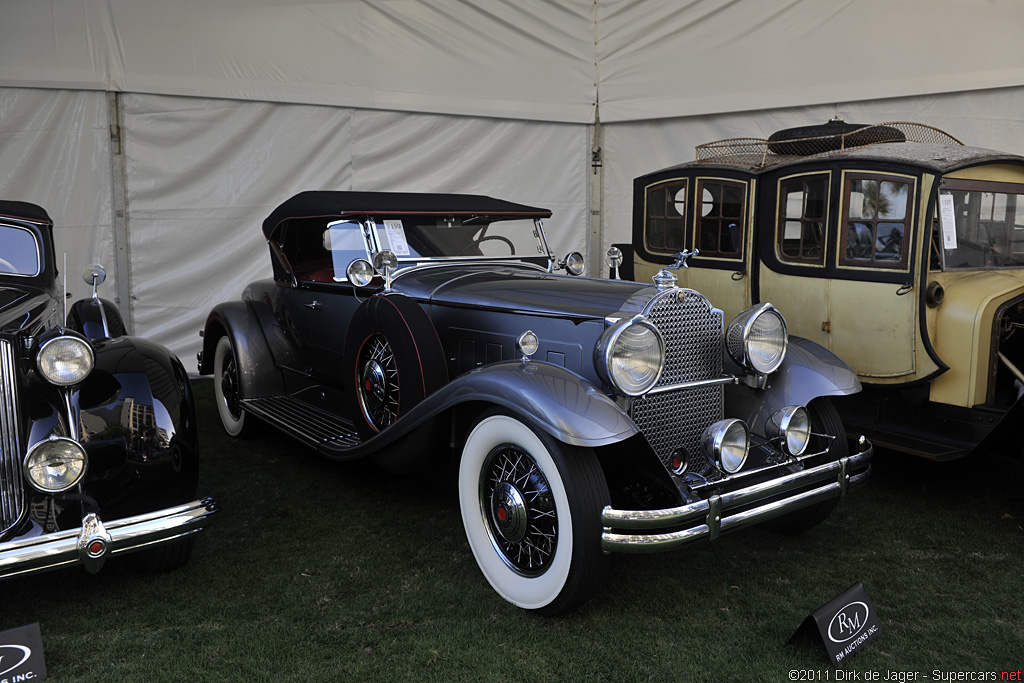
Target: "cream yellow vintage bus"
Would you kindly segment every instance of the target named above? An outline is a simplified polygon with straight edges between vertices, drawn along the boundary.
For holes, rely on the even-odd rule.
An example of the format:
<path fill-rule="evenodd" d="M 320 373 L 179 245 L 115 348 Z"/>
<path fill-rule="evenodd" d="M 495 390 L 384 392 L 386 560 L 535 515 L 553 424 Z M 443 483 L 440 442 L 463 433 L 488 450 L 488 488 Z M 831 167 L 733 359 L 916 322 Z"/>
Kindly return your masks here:
<path fill-rule="evenodd" d="M 929 126 L 903 122 L 869 125 L 850 124 L 837 119 L 821 125 L 781 131 L 766 139 L 731 139 L 698 146 L 696 161 L 644 175 L 634 181 L 632 258 L 626 257 L 625 272 L 643 282 L 665 267 L 678 276 L 679 285 L 703 292 L 731 317 L 753 303 L 770 302 L 785 313 L 791 331 L 830 349 L 855 369 L 866 391 L 834 400 L 849 430 L 865 434 L 875 443 L 938 460 L 955 459 L 1004 440 L 1021 413 L 1024 382 L 1024 156 L 965 146 L 951 135 Z"/>

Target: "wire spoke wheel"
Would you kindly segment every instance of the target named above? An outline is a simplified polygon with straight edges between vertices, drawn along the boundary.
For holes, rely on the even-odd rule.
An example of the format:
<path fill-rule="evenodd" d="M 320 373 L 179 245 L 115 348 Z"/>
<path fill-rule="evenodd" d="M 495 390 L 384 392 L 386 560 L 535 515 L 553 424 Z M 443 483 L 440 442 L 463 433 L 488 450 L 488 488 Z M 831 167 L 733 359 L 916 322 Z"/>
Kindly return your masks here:
<path fill-rule="evenodd" d="M 481 471 L 480 498 L 486 505 L 486 517 L 492 543 L 509 567 L 526 576 L 542 574 L 549 565 L 557 549 L 558 518 L 550 486 L 536 462 L 526 453 L 511 444 L 503 444 L 492 451 Z"/>
<path fill-rule="evenodd" d="M 599 587 L 608 564 L 601 547 L 601 510 L 610 500 L 605 478 L 593 450 L 561 443 L 527 420 L 495 409 L 482 414 L 465 439 L 459 470 L 459 502 L 467 539 L 481 572 L 496 592 L 511 604 L 546 615 L 563 613 L 579 606 Z"/>
<path fill-rule="evenodd" d="M 379 431 L 392 424 L 398 416 L 400 401 L 400 387 L 398 370 L 394 354 L 386 337 L 380 334 L 375 334 L 364 344 L 357 363 L 359 404 L 366 420 L 375 430 Z"/>

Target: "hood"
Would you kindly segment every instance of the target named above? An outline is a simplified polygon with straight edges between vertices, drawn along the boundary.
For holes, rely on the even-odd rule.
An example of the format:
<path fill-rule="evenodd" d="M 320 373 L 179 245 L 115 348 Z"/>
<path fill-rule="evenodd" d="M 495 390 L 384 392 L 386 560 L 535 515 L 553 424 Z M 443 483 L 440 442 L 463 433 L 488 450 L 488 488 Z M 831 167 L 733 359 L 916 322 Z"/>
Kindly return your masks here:
<path fill-rule="evenodd" d="M 470 308 L 503 310 L 552 317 L 565 317 L 579 320 L 602 319 L 620 309 L 638 291 L 649 288 L 639 283 L 551 274 L 512 266 L 505 267 L 481 266 L 430 268 L 409 272 L 395 280 L 395 289 L 415 298 L 429 299 L 430 303 Z"/>
<path fill-rule="evenodd" d="M 0 333 L 7 334 L 14 334 L 24 329 L 33 327 L 49 318 L 50 314 L 56 310 L 57 302 L 49 293 L 42 289 L 24 286 L 14 286 L 7 284 L 0 284 Z"/>

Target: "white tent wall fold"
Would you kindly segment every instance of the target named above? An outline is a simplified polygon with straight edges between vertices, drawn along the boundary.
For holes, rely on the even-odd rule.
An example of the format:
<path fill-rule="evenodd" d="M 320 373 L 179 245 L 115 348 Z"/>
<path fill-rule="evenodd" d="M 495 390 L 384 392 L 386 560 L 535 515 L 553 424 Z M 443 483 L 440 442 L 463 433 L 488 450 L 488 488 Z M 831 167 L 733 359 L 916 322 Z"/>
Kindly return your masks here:
<path fill-rule="evenodd" d="M 633 177 L 693 158 L 695 144 L 728 137 L 766 136 L 779 128 L 823 122 L 837 113 L 854 123 L 912 119 L 944 128 L 969 144 L 1024 153 L 1024 65 L 1014 33 L 1024 22 L 1024 4 L 1004 0 L 976 3 L 953 0 L 641 0 L 189 0 L 171 3 L 160 0 L 0 0 L 0 197 L 39 203 L 55 218 L 59 250 L 67 252 L 69 288 L 76 297 L 87 292 L 79 274 L 86 263 L 106 264 L 112 280 L 103 289 L 130 316 L 134 332 L 167 345 L 191 366 L 204 316 L 215 302 L 238 297 L 242 285 L 271 271 L 259 224 L 273 206 L 307 188 L 481 193 L 553 209 L 548 234 L 558 256 L 578 248 L 593 261 L 611 243 L 630 240 Z M 596 170 L 591 148 L 601 147 Z"/>

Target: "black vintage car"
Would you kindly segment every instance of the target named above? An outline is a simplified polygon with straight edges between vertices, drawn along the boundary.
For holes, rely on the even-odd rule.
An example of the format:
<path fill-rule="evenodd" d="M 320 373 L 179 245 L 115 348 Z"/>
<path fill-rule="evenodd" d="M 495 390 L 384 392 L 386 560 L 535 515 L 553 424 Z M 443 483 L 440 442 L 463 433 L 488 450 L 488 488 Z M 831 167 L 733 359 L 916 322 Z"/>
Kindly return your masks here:
<path fill-rule="evenodd" d="M 208 525 L 218 508 L 212 498 L 197 499 L 198 456 L 195 411 L 188 378 L 179 360 L 165 348 L 142 339 L 125 335 L 121 317 L 113 304 L 96 296 L 96 287 L 106 275 L 99 265 L 88 266 L 84 276 L 93 286 L 93 298 L 75 302 L 67 313 L 58 278 L 50 218 L 42 208 L 25 202 L 0 201 L 0 496 L 0 579 L 78 564 L 96 573 L 108 557 L 128 553 L 140 569 L 156 572 L 177 568 L 189 561 L 196 533 Z"/>
<path fill-rule="evenodd" d="M 823 348 L 787 334 L 784 317 L 769 304 L 749 308 L 725 327 L 722 312 L 696 291 L 677 288 L 670 272 L 660 272 L 654 285 L 580 277 L 583 259 L 575 253 L 557 261 L 548 248 L 543 223 L 550 211 L 482 196 L 318 191 L 298 194 L 280 205 L 264 222 L 275 278 L 248 284 L 239 301 L 219 304 L 207 317 L 199 373 L 213 375 L 220 417 L 227 432 L 241 436 L 265 421 L 333 460 L 370 457 L 389 470 L 412 473 L 428 464 L 453 462 L 467 539 L 483 574 L 501 597 L 526 609 L 552 614 L 576 607 L 599 585 L 608 552 L 641 552 L 674 548 L 761 521 L 794 532 L 821 521 L 850 487 L 866 479 L 872 448 L 864 439 L 848 439 L 828 397 L 856 392 L 860 386 L 850 368 Z"/>

